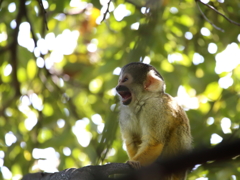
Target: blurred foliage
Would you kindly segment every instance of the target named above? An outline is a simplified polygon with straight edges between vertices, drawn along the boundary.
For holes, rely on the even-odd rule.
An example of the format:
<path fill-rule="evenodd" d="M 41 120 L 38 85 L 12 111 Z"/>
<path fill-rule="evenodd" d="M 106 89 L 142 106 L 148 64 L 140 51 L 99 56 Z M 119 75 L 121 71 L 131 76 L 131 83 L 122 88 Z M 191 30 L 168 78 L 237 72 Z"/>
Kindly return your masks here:
<path fill-rule="evenodd" d="M 240 32 L 239 27 L 229 22 L 224 18 L 202 4 L 199 4 L 204 14 L 217 26 L 225 30 L 225 33 L 215 29 L 200 13 L 194 0 L 172 1 L 155 1 L 117 0 L 112 2 L 92 0 L 81 1 L 79 0 L 43 1 L 44 11 L 37 1 L 22 1 L 1 0 L 0 21 L 0 165 L 0 179 L 19 179 L 21 175 L 42 170 L 51 170 L 47 165 L 54 164 L 59 171 L 68 168 L 111 162 L 125 162 L 128 158 L 123 148 L 118 126 L 117 101 L 113 88 L 117 85 L 117 67 L 121 67 L 127 63 L 140 60 L 145 62 L 150 61 L 159 70 L 165 79 L 168 93 L 174 96 L 181 95 L 185 102 L 194 100 L 195 104 L 184 104 L 190 120 L 195 147 L 212 146 L 211 139 L 216 136 L 227 141 L 239 135 L 240 102 L 239 98 L 240 84 L 240 55 L 239 51 Z M 199 166 L 189 174 L 189 180 L 205 177 L 212 180 L 217 179 L 235 179 L 240 177 L 239 158 L 238 157 L 226 163 Z M 235 21 L 240 19 L 240 1 L 211 0 L 208 4 L 214 7 L 231 19 Z M 230 45 L 237 47 L 235 51 L 225 56 L 225 67 L 223 71 L 217 71 L 217 56 L 224 57 L 223 51 Z M 47 149 L 54 155 L 43 155 L 35 150 Z M 224 132 L 224 122 L 228 122 L 228 132 Z M 151 10 L 143 7 L 147 3 Z M 182 88 L 186 94 L 179 93 Z M 216 48 L 211 51 L 211 45 Z M 223 85 L 223 80 L 228 86 Z"/>

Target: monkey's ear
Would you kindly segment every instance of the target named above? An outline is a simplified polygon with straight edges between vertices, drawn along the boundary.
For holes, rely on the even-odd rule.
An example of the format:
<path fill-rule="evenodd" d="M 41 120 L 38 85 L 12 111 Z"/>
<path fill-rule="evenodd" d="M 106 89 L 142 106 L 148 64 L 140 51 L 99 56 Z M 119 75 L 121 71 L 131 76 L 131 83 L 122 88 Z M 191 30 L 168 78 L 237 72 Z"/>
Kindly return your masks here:
<path fill-rule="evenodd" d="M 144 89 L 151 92 L 160 92 L 165 90 L 164 86 L 164 82 L 161 78 L 156 75 L 155 74 L 154 70 L 151 70 L 147 73 L 147 77 L 145 82 L 144 83 Z"/>

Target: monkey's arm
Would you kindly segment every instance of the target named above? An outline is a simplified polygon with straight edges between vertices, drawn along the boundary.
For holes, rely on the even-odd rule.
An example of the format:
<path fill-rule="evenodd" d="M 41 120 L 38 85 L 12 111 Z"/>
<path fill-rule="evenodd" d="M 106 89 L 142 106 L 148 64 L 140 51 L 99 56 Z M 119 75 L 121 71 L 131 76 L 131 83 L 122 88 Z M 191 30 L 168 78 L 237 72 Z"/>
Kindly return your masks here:
<path fill-rule="evenodd" d="M 126 146 L 128 155 L 131 160 L 137 153 L 138 149 L 138 148 L 136 144 L 136 143 L 130 141 L 126 141 Z"/>
<path fill-rule="evenodd" d="M 137 161 L 140 162 L 141 165 L 144 166 L 148 165 L 154 162 L 160 155 L 163 149 L 164 145 L 163 143 L 155 142 L 147 140 L 146 140 L 144 141 L 143 141 L 139 148 L 137 153 L 134 157 L 129 160 L 133 161 Z"/>
<path fill-rule="evenodd" d="M 139 146 L 141 143 L 140 137 L 132 134 L 133 133 L 127 132 L 129 131 L 124 131 L 123 136 L 123 137 L 125 141 L 126 146 L 128 155 L 131 160 L 136 154 L 137 154 Z"/>

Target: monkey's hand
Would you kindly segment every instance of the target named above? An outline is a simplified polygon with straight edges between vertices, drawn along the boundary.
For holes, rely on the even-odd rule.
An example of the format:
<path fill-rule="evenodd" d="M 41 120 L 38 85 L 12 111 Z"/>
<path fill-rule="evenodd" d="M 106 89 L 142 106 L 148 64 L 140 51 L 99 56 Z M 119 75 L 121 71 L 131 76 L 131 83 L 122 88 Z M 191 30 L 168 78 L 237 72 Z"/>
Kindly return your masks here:
<path fill-rule="evenodd" d="M 129 164 L 133 169 L 139 170 L 138 169 L 142 168 L 142 167 L 139 161 L 128 161 L 125 163 Z"/>

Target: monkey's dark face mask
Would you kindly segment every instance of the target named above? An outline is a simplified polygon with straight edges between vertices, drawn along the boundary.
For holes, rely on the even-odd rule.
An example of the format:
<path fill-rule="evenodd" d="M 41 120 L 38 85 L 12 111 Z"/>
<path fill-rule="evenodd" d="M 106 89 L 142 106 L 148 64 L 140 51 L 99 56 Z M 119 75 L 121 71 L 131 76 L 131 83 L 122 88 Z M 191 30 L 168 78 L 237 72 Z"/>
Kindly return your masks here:
<path fill-rule="evenodd" d="M 125 105 L 129 105 L 131 103 L 132 97 L 130 90 L 126 86 L 120 85 L 116 87 L 116 90 L 121 97 L 122 101 L 123 104 Z"/>

